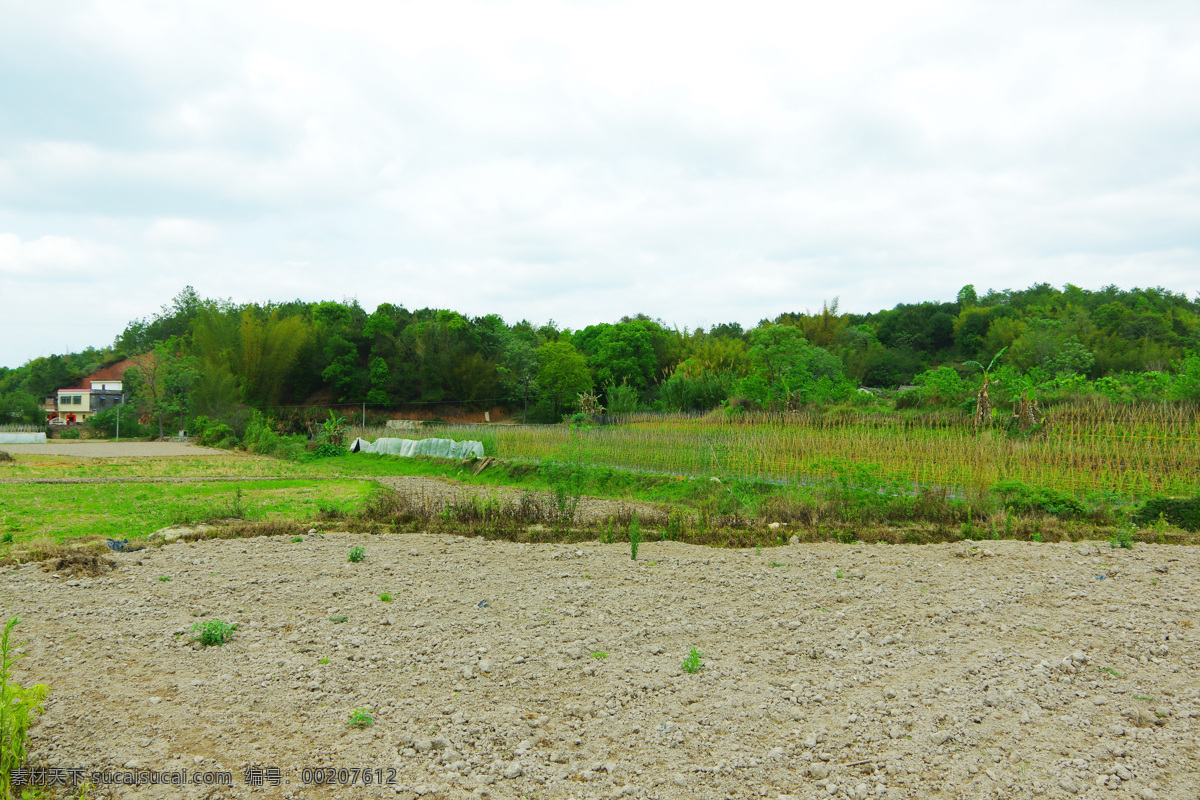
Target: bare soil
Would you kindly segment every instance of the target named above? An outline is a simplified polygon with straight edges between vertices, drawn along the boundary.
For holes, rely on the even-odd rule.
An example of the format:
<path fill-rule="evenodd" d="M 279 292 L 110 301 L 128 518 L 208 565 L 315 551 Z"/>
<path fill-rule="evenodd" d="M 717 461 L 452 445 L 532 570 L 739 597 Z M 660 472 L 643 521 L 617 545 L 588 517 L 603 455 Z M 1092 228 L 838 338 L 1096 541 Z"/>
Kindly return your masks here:
<path fill-rule="evenodd" d="M 50 684 L 46 713 L 30 736 L 33 761 L 57 768 L 230 771 L 232 786 L 111 786 L 91 796 L 142 797 L 743 798 L 1195 798 L 1200 795 L 1197 571 L 1200 551 L 1183 547 L 997 542 L 920 546 L 811 544 L 735 552 L 667 542 L 643 544 L 636 562 L 625 545 L 538 545 L 424 534 L 361 535 L 331 532 L 294 542 L 286 537 L 199 541 L 111 555 L 118 568 L 89 578 L 29 565 L 0 572 L 7 613 L 20 615 L 19 635 L 32 640 L 15 671 L 19 682 Z M 218 618 L 239 626 L 220 647 L 188 643 L 193 623 Z M 247 782 L 247 768 L 277 768 L 283 783 L 256 788 Z M 334 768 L 332 785 L 313 787 L 314 768 Z M 368 709 L 374 724 L 354 728 L 348 721 L 355 710 Z M 681 669 L 693 647 L 703 654 L 698 673 Z M 355 545 L 367 551 L 361 564 L 346 560 Z"/>

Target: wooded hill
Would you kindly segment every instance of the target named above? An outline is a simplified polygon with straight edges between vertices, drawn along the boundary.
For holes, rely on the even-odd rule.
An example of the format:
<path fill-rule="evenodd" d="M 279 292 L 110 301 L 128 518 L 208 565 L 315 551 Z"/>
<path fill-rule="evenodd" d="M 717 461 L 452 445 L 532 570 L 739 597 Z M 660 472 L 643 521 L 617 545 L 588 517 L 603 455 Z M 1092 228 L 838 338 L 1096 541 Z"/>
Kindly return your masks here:
<path fill-rule="evenodd" d="M 16 369 L 0 369 L 0 418 L 42 420 L 37 402 L 100 367 L 128 356 L 155 351 L 182 374 L 176 378 L 187 413 L 221 417 L 235 407 L 269 409 L 306 404 L 363 403 L 378 412 L 416 405 L 504 406 L 539 421 L 555 421 L 576 407 L 581 393 L 592 391 L 609 411 L 710 409 L 725 403 L 781 408 L 816 403 L 863 402 L 859 387 L 890 389 L 913 383 L 928 387 L 921 402 L 956 402 L 954 380 L 966 391 L 980 380 L 981 368 L 1003 350 L 996 369 L 1051 391 L 1097 391 L 1116 399 L 1200 399 L 1200 301 L 1162 288 L 1089 290 L 1038 284 L 1027 289 L 978 292 L 966 285 L 954 301 L 905 304 L 870 314 L 841 314 L 836 301 L 815 312 L 786 312 L 747 331 L 736 323 L 683 331 L 641 314 L 574 331 L 522 321 L 509 324 L 496 314 L 470 318 L 452 310 L 407 308 L 386 303 L 369 313 L 355 301 L 246 304 L 201 298 L 189 286 L 156 314 L 130 323 L 110 347 L 35 359 Z"/>

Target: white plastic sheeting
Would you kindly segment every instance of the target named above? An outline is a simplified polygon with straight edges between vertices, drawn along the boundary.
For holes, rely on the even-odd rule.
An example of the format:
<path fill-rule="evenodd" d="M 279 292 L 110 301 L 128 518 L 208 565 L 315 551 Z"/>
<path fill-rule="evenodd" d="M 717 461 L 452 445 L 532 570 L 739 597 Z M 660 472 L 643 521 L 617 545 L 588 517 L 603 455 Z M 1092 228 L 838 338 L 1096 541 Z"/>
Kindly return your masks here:
<path fill-rule="evenodd" d="M 414 456 L 428 456 L 464 460 L 472 458 L 482 458 L 484 454 L 483 443 L 476 441 L 457 441 L 450 439 L 433 438 L 417 440 L 394 438 L 380 438 L 372 443 L 358 437 L 352 444 L 350 452 L 367 452 L 409 457 Z"/>
<path fill-rule="evenodd" d="M 0 444 L 45 444 L 47 441 L 45 432 L 0 432 Z"/>

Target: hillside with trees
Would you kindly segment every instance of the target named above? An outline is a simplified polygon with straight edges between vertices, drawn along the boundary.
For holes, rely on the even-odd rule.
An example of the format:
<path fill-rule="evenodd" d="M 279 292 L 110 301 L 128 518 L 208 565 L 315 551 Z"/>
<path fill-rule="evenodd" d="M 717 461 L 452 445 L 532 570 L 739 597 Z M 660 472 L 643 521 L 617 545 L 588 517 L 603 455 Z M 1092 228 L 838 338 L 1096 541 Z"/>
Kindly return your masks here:
<path fill-rule="evenodd" d="M 300 408 L 364 403 L 368 414 L 401 416 L 414 408 L 505 408 L 517 418 L 550 423 L 578 410 L 580 395 L 591 392 L 608 412 L 709 410 L 717 407 L 784 410 L 816 405 L 890 403 L 900 406 L 961 406 L 967 414 L 983 381 L 983 366 L 1002 353 L 989 376 L 992 398 L 1001 405 L 1034 391 L 1045 401 L 1091 393 L 1115 402 L 1200 400 L 1200 301 L 1162 288 L 1089 290 L 1040 284 L 1021 290 L 979 292 L 964 286 L 954 301 L 905 304 L 870 314 L 841 313 L 835 300 L 815 312 L 785 312 L 746 331 L 737 323 L 683 331 L 641 314 L 574 330 L 522 321 L 509 323 L 496 314 L 473 318 L 447 309 L 415 309 L 385 302 L 369 313 L 355 301 L 239 303 L 201 298 L 189 286 L 156 314 L 131 322 L 110 347 L 35 359 L 16 369 L 0 369 L 0 419 L 40 421 L 39 401 L 100 367 L 129 356 L 155 352 L 160 374 L 131 375 L 144 409 L 156 421 L 197 416 L 234 420 L 254 408 L 286 423 Z"/>

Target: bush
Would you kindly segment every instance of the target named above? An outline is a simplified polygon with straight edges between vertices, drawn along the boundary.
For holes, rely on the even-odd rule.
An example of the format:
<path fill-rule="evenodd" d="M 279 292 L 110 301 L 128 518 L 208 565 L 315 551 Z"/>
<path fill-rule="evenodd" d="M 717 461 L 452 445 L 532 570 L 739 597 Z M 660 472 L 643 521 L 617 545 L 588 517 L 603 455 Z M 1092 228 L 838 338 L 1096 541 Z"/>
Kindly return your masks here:
<path fill-rule="evenodd" d="M 1144 505 L 1134 516 L 1134 521 L 1140 525 L 1149 525 L 1161 518 L 1174 526 L 1190 531 L 1200 531 L 1200 497 L 1189 499 L 1159 497 L 1147 501 Z"/>
<path fill-rule="evenodd" d="M 992 491 L 1000 495 L 1005 506 L 1022 513 L 1037 513 L 1055 516 L 1063 519 L 1082 518 L 1088 512 L 1081 501 L 1065 492 L 1045 487 L 1030 487 L 1020 481 L 1007 480 L 999 482 L 992 487 Z"/>
<path fill-rule="evenodd" d="M 913 382 L 922 387 L 923 397 L 933 403 L 941 405 L 956 403 L 962 399 L 966 391 L 966 387 L 957 372 L 949 366 L 941 366 L 934 370 L 930 370 L 917 375 Z"/>
<path fill-rule="evenodd" d="M 238 439 L 233 429 L 228 424 L 217 422 L 206 427 L 200 443 L 204 445 L 224 449 L 234 449 L 238 444 Z"/>
<path fill-rule="evenodd" d="M 637 410 L 638 404 L 638 397 L 635 389 L 624 383 L 620 385 L 611 385 L 606 388 L 605 393 L 608 413 L 614 415 L 629 414 Z"/>
<path fill-rule="evenodd" d="M 919 407 L 924 399 L 925 395 L 922 389 L 918 388 L 901 392 L 896 396 L 894 406 L 897 409 L 906 409 Z"/>
<path fill-rule="evenodd" d="M 67 428 L 59 432 L 57 438 L 68 440 L 76 440 L 80 438 L 81 434 L 80 430 L 76 428 Z"/>
<path fill-rule="evenodd" d="M 99 412 L 89 419 L 87 425 L 95 432 L 106 438 L 115 438 L 118 432 L 117 425 L 119 412 L 119 432 L 122 437 L 135 438 L 146 436 L 145 428 L 138 421 L 136 412 L 130 407 L 122 407 L 115 407 Z"/>
<path fill-rule="evenodd" d="M 303 454 L 310 459 L 315 459 L 344 456 L 349 454 L 348 448 L 339 445 L 326 442 L 318 445 L 313 449 Z"/>

